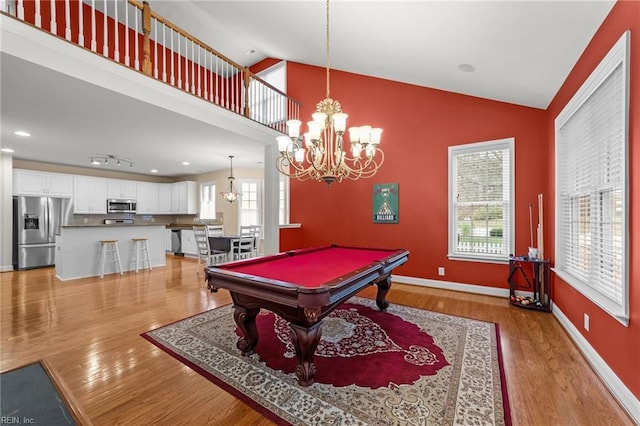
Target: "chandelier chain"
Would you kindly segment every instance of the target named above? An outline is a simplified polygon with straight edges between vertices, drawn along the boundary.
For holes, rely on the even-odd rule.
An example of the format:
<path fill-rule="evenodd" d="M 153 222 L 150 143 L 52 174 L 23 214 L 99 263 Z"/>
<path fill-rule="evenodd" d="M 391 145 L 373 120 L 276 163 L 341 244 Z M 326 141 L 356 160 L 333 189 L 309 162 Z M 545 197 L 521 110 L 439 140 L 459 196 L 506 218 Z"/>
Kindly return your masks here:
<path fill-rule="evenodd" d="M 327 59 L 326 70 L 326 98 L 330 98 L 330 26 L 329 15 L 330 17 L 329 10 L 329 0 L 327 0 L 326 3 L 326 55 Z"/>

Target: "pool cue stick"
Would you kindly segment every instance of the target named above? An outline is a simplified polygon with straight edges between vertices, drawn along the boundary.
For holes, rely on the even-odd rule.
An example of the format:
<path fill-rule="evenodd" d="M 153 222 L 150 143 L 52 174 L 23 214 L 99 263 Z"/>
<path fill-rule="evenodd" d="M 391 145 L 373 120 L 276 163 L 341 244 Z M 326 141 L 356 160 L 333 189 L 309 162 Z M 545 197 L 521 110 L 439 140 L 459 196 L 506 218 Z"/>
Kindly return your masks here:
<path fill-rule="evenodd" d="M 539 223 L 538 226 L 538 256 L 541 261 L 538 265 L 538 271 L 539 283 L 540 287 L 539 294 L 540 303 L 545 304 L 545 279 L 544 272 L 545 270 L 543 260 L 544 262 L 544 238 L 543 234 L 544 230 L 543 217 L 543 194 L 538 194 Z"/>
<path fill-rule="evenodd" d="M 529 203 L 529 208 L 530 234 L 530 246 L 528 247 L 534 247 L 533 244 L 533 236 L 532 217 L 532 205 L 533 204 Z"/>

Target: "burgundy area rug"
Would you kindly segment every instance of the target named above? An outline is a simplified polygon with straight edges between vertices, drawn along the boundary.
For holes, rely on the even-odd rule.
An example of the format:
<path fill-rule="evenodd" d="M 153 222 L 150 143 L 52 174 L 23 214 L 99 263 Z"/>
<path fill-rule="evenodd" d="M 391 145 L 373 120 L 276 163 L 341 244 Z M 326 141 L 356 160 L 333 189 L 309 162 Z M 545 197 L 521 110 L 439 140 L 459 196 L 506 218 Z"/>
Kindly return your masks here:
<path fill-rule="evenodd" d="M 463 424 L 486 425 L 510 425 L 511 421 L 502 364 L 497 324 L 490 323 L 391 304 L 386 312 L 379 312 L 373 300 L 355 297 L 324 319 L 322 337 L 314 358 L 316 368 L 315 383 L 309 387 L 299 386 L 294 372 L 296 361 L 287 323 L 274 314 L 263 310 L 256 320 L 259 332 L 259 342 L 253 355 L 244 358 L 235 346 L 239 333 L 233 319 L 233 307 L 229 305 L 211 310 L 143 334 L 145 338 L 279 424 L 312 425 L 446 425 Z"/>

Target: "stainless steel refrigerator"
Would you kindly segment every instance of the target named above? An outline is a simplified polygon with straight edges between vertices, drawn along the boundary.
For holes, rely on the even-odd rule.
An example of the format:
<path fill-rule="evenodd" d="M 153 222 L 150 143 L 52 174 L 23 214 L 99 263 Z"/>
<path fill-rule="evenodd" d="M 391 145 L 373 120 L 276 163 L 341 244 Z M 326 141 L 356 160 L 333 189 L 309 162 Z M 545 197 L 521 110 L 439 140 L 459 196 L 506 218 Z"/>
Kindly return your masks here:
<path fill-rule="evenodd" d="M 72 207 L 69 199 L 62 198 L 13 196 L 14 218 L 14 238 L 13 263 L 14 269 L 28 269 L 55 265 L 55 235 L 60 233 L 60 226 L 68 224 L 72 214 Z"/>

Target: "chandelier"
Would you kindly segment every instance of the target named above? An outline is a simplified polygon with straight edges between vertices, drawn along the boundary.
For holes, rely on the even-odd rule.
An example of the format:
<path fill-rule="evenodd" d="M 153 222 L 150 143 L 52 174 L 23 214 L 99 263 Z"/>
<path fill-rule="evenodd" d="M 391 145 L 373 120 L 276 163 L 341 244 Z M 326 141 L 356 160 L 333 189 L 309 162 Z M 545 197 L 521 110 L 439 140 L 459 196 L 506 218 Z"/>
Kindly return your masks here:
<path fill-rule="evenodd" d="M 123 164 L 128 165 L 129 168 L 133 168 L 135 162 L 109 154 L 97 154 L 94 156 L 89 157 L 90 163 L 92 165 L 109 165 L 109 160 L 113 164 L 119 167 Z"/>
<path fill-rule="evenodd" d="M 346 152 L 345 135 L 347 114 L 342 112 L 340 103 L 330 97 L 329 4 L 326 0 L 326 98 L 317 103 L 315 111 L 312 115 L 312 120 L 307 123 L 309 131 L 300 136 L 301 120 L 287 120 L 288 136 L 277 136 L 280 155 L 276 161 L 276 167 L 280 173 L 302 181 L 312 179 L 330 184 L 336 181 L 340 182 L 346 179 L 356 180 L 373 176 L 384 161 L 384 153 L 379 147 L 382 128 L 373 128 L 369 125 L 349 128 L 350 150 Z"/>
<path fill-rule="evenodd" d="M 224 191 L 219 194 L 226 200 L 231 203 L 235 202 L 241 195 L 241 193 L 234 191 L 233 184 L 234 179 L 233 172 L 233 165 L 232 163 L 234 156 L 230 154 L 230 175 L 227 179 L 229 180 L 229 191 Z"/>

